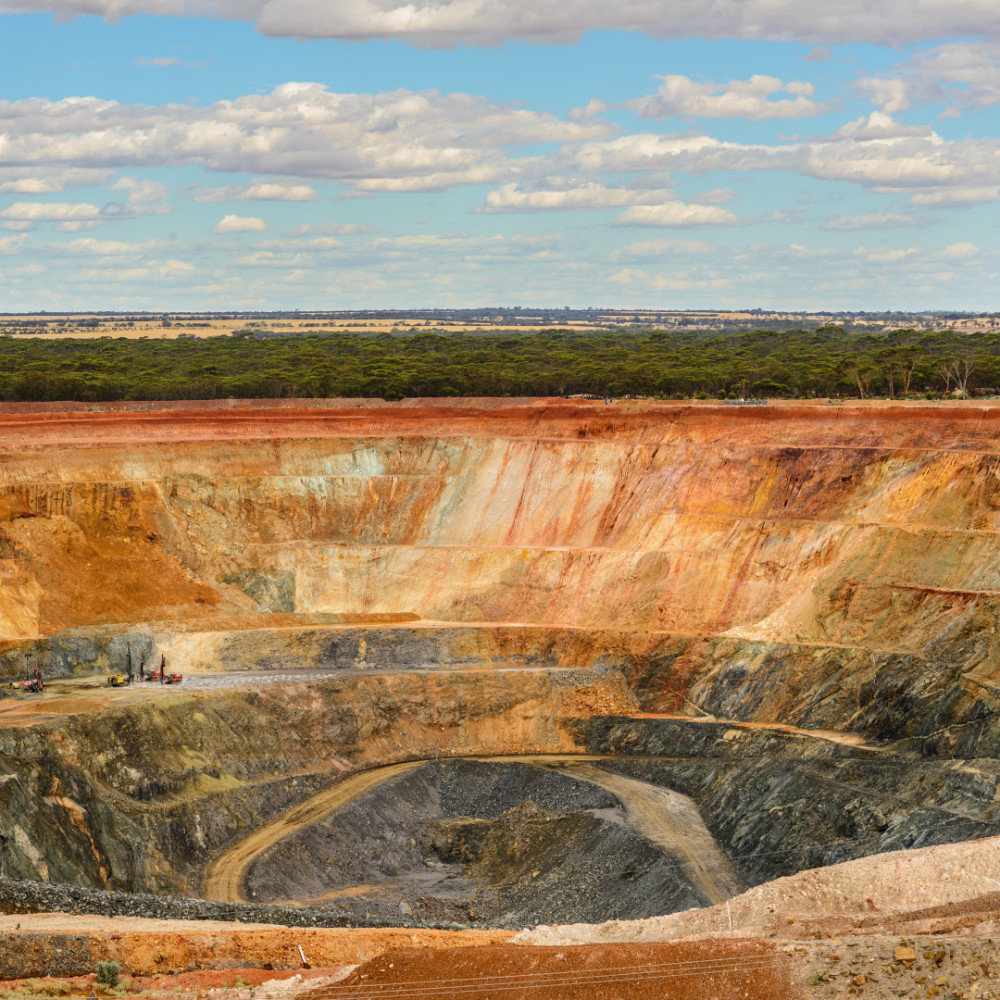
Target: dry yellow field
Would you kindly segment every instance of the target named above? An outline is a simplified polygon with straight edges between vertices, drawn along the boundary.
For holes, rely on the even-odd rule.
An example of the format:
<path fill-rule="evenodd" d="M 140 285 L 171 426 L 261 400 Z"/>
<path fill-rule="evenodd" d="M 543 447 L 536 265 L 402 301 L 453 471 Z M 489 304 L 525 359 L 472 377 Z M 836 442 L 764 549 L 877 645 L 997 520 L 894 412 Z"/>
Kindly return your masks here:
<path fill-rule="evenodd" d="M 515 327 L 526 334 L 556 327 L 568 330 L 597 330 L 636 324 L 672 329 L 720 329 L 749 324 L 766 328 L 771 324 L 797 323 L 805 327 L 851 322 L 850 317 L 790 312 L 757 313 L 713 311 L 595 310 L 582 317 L 578 310 L 562 317 L 561 310 L 522 311 L 515 317 L 486 313 L 479 319 L 467 309 L 428 318 L 425 311 L 374 317 L 365 313 L 336 312 L 270 315 L 256 313 L 80 314 L 0 314 L 0 331 L 22 335 L 45 335 L 81 339 L 104 337 L 174 339 L 181 337 L 206 337 L 224 335 L 247 329 L 289 334 L 333 331 L 367 334 L 388 333 L 498 331 Z M 1000 327 L 1000 319 L 983 314 L 958 317 L 912 314 L 864 319 L 865 327 L 892 329 L 902 326 L 925 330 L 953 329 L 969 333 L 992 331 Z"/>

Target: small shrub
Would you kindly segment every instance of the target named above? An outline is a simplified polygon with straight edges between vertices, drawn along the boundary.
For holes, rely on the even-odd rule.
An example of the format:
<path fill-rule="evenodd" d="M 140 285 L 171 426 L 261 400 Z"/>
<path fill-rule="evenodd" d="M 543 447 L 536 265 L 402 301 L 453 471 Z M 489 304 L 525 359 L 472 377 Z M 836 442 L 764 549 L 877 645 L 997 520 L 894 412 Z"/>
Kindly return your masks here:
<path fill-rule="evenodd" d="M 115 961 L 103 961 L 98 963 L 97 972 L 97 982 L 112 988 L 116 987 L 119 982 L 120 969 L 119 964 Z"/>
<path fill-rule="evenodd" d="M 822 973 L 814 969 L 809 975 L 807 979 L 807 985 L 816 985 L 822 981 Z"/>
<path fill-rule="evenodd" d="M 708 394 L 705 390 L 701 390 L 696 394 L 696 398 L 700 400 L 704 400 L 708 399 Z"/>

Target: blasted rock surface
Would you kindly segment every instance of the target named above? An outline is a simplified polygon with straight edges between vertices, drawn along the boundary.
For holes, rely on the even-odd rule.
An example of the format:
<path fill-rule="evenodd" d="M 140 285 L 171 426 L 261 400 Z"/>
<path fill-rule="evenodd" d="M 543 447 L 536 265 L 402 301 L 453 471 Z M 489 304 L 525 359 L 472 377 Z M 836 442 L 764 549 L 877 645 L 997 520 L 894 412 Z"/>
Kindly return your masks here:
<path fill-rule="evenodd" d="M 621 916 L 650 916 L 706 904 L 706 899 L 685 877 L 676 860 L 627 827 L 622 807 L 613 795 L 591 783 L 531 765 L 455 761 L 429 764 L 394 778 L 323 820 L 282 841 L 257 857 L 246 875 L 246 896 L 264 901 L 287 899 L 319 905 L 340 905 L 344 899 L 366 898 L 375 912 L 409 912 L 417 901 L 430 897 L 457 908 L 452 918 L 485 921 L 491 926 L 519 928 L 531 922 L 565 919 L 583 920 Z"/>

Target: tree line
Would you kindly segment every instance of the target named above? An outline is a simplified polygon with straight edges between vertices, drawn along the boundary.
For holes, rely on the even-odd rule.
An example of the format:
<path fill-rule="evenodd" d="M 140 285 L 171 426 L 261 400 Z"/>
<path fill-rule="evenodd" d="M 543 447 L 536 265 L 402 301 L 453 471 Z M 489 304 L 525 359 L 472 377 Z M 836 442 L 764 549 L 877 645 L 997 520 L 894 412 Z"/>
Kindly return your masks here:
<path fill-rule="evenodd" d="M 907 397 L 993 391 L 1000 383 L 1000 333 L 964 334 L 903 329 L 879 333 L 849 333 L 839 327 L 825 326 L 810 330 L 761 330 L 724 334 L 701 331 L 663 332 L 627 328 L 598 332 L 547 330 L 536 333 L 504 331 L 488 335 L 418 333 L 410 336 L 338 334 L 264 338 L 254 331 L 201 339 L 71 339 L 48 337 L 0 337 L 0 398 L 4 401 L 103 401 L 303 397 L 524 396 L 638 396 L 667 398 L 762 397 Z"/>

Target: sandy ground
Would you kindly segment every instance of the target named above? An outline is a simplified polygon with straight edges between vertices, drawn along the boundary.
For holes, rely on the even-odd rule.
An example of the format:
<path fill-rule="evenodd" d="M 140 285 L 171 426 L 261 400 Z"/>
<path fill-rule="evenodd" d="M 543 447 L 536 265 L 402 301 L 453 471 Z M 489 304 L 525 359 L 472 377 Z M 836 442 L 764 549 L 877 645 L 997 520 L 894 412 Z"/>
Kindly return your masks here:
<path fill-rule="evenodd" d="M 770 1000 L 863 996 L 878 1000 L 939 996 L 951 1000 L 999 1000 L 1000 991 L 1000 837 L 888 854 L 802 873 L 754 888 L 723 905 L 646 920 L 539 928 L 513 937 L 501 931 L 311 930 L 205 922 L 158 921 L 49 914 L 0 916 L 0 938 L 9 957 L 23 956 L 38 968 L 70 942 L 93 957 L 120 960 L 124 971 L 157 980 L 156 991 L 203 995 L 206 980 L 163 979 L 194 970 L 284 970 L 337 977 L 349 966 L 369 963 L 342 980 L 300 981 L 280 987 L 285 996 L 304 995 L 306 1000 L 401 994 L 415 997 L 479 995 L 508 1000 L 547 995 L 507 976 L 564 977 L 563 985 L 547 994 L 563 998 L 637 1000 L 641 997 Z M 269 1000 L 256 990 L 231 988 L 211 994 L 222 1000 Z M 262 982 L 246 972 L 243 983 Z"/>
<path fill-rule="evenodd" d="M 660 941 L 700 935 L 751 934 L 764 937 L 776 932 L 784 936 L 812 935 L 817 928 L 876 931 L 895 923 L 934 920 L 936 916 L 945 920 L 970 914 L 986 931 L 1000 935 L 1000 837 L 874 855 L 819 869 L 813 869 L 767 882 L 717 906 L 635 921 L 614 921 L 597 925 L 542 926 L 518 935 L 517 942 L 532 945 L 559 943 L 574 944 L 619 941 Z"/>

